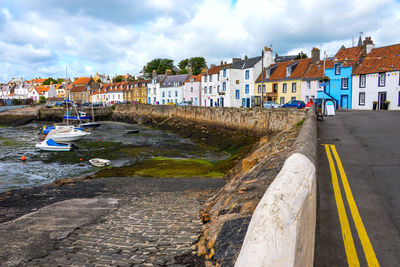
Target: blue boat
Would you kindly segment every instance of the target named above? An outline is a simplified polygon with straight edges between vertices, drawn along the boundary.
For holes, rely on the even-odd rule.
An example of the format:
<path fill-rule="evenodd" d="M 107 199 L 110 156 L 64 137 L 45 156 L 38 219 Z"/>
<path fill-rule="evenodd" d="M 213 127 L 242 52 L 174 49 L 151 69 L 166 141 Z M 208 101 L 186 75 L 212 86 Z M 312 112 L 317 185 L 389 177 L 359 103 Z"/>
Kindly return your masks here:
<path fill-rule="evenodd" d="M 91 120 L 92 117 L 90 115 L 86 115 L 86 113 L 85 112 L 81 112 L 77 113 L 80 115 L 76 116 L 72 116 L 70 112 L 68 111 L 69 112 L 63 115 L 63 119 L 68 120 Z"/>

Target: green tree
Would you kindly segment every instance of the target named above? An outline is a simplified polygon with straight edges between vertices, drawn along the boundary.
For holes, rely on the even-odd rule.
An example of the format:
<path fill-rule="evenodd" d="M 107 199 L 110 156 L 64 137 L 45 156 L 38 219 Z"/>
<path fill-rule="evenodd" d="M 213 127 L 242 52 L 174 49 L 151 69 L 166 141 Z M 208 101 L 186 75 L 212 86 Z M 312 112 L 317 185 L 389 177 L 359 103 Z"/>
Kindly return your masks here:
<path fill-rule="evenodd" d="M 131 76 L 127 78 L 127 81 L 131 82 L 135 82 L 136 80 L 134 76 Z"/>
<path fill-rule="evenodd" d="M 12 105 L 20 105 L 21 103 L 22 102 L 18 99 L 12 99 Z"/>
<path fill-rule="evenodd" d="M 173 71 L 174 66 L 173 61 L 172 59 L 164 58 L 156 58 L 158 59 L 154 59 L 147 63 L 146 65 L 143 69 L 145 73 L 150 77 L 154 69 L 155 71 L 156 69 L 157 74 L 165 74 L 166 70 L 169 69 L 171 70 L 174 75 L 175 73 L 174 69 Z"/>
<path fill-rule="evenodd" d="M 119 76 L 116 76 L 113 80 L 114 83 L 118 83 L 123 81 L 126 79 L 121 75 L 117 75 Z"/>
<path fill-rule="evenodd" d="M 179 72 L 179 74 L 188 74 L 189 73 L 187 69 L 181 69 Z"/>
<path fill-rule="evenodd" d="M 96 82 L 99 83 L 101 83 L 101 79 L 99 77 Z"/>
<path fill-rule="evenodd" d="M 43 104 L 47 102 L 45 96 L 40 96 L 39 99 L 39 103 Z"/>
<path fill-rule="evenodd" d="M 64 80 L 65 79 L 59 78 L 57 80 L 57 84 L 62 84 L 62 83 Z"/>
<path fill-rule="evenodd" d="M 304 54 L 302 50 L 296 57 L 295 60 L 308 58 L 307 54 L 305 52 Z"/>
<path fill-rule="evenodd" d="M 180 74 L 184 74 L 188 73 L 187 69 L 191 68 L 194 75 L 200 74 L 202 69 L 207 67 L 205 58 L 203 57 L 194 57 L 187 59 L 183 59 L 178 65 L 180 69 L 181 69 Z"/>
<path fill-rule="evenodd" d="M 57 80 L 54 79 L 50 77 L 51 78 L 46 79 L 43 83 L 43 85 L 50 85 L 51 83 L 56 84 L 58 83 Z"/>

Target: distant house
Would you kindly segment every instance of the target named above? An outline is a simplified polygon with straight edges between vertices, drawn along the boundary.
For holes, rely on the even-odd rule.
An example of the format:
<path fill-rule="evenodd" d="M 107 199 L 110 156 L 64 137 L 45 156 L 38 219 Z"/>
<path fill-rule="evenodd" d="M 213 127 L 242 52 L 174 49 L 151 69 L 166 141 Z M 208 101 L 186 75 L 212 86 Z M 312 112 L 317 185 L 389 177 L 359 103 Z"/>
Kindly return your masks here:
<path fill-rule="evenodd" d="M 183 100 L 186 101 L 190 101 L 192 105 L 197 106 L 199 106 L 201 101 L 201 80 L 202 74 L 197 74 L 199 75 L 193 75 L 188 77 L 185 82 L 184 87 Z"/>
<path fill-rule="evenodd" d="M 151 82 L 149 83 L 148 84 L 148 104 L 154 104 L 152 105 L 161 104 L 161 99 L 162 95 L 160 90 L 161 86 L 161 83 L 166 79 L 167 75 L 167 74 L 158 75 L 154 69 L 152 76 Z"/>
<path fill-rule="evenodd" d="M 188 77 L 187 73 L 181 75 L 168 75 L 161 84 L 160 87 L 160 91 L 161 95 L 160 100 L 159 102 L 164 105 L 171 102 L 176 104 L 182 101 L 183 101 L 184 89 L 184 85 L 185 81 Z"/>
<path fill-rule="evenodd" d="M 329 79 L 325 86 L 323 91 L 318 92 L 318 98 L 322 98 L 329 99 L 333 100 L 335 104 L 335 108 L 351 109 L 352 99 L 352 75 L 354 68 L 359 60 L 362 58 L 364 50 L 362 46 L 348 48 L 343 47 L 338 51 L 334 57 L 329 59 L 325 61 L 325 74 Z"/>
<path fill-rule="evenodd" d="M 133 82 L 129 82 L 131 89 L 131 98 L 130 96 L 128 100 L 137 103 L 147 104 L 148 102 L 148 85 L 150 81 L 151 80 L 138 80 L 140 81 Z"/>
<path fill-rule="evenodd" d="M 83 103 L 88 102 L 91 100 L 91 96 L 90 92 L 92 88 L 95 83 L 93 79 L 89 77 L 82 77 L 78 78 L 75 78 L 74 82 L 72 83 L 72 87 L 70 90 L 70 96 L 71 100 L 77 103 Z"/>
<path fill-rule="evenodd" d="M 299 98 L 307 103 L 311 99 L 317 98 L 320 82 L 321 79 L 324 75 L 324 64 L 323 60 L 320 60 L 320 50 L 317 48 L 313 48 L 311 54 L 311 61 L 309 69 L 306 72 L 301 82 L 301 91 L 300 89 L 301 98 Z"/>
<path fill-rule="evenodd" d="M 355 70 L 352 77 L 352 86 L 353 90 L 352 105 L 352 109 L 358 109 L 373 110 L 371 109 L 382 110 L 388 109 L 391 110 L 400 110 L 400 44 L 398 44 L 376 48 L 372 42 L 370 37 L 367 37 L 364 42 L 363 47 L 366 55 L 361 59 L 359 64 Z"/>
<path fill-rule="evenodd" d="M 3 85 L 1 86 L 0 87 L 0 99 L 8 99 L 10 94 L 10 86 L 8 85 Z"/>
<path fill-rule="evenodd" d="M 96 72 L 97 73 L 93 76 L 93 80 L 96 82 L 98 82 L 100 79 L 100 83 L 104 84 L 108 84 L 112 83 L 111 79 L 105 74 L 100 74 Z"/>
<path fill-rule="evenodd" d="M 17 99 L 27 99 L 28 97 L 29 91 L 31 87 L 32 87 L 30 83 L 24 82 L 22 83 L 21 83 L 15 87 L 13 96 L 10 98 Z"/>
<path fill-rule="evenodd" d="M 222 77 L 221 74 L 221 70 L 226 68 L 230 68 L 231 64 L 222 64 L 217 66 L 211 65 L 209 69 L 202 73 L 201 78 L 201 106 L 225 106 L 224 99 L 226 92 L 226 80 L 223 84 L 221 81 Z M 226 71 L 223 73 L 226 75 Z"/>

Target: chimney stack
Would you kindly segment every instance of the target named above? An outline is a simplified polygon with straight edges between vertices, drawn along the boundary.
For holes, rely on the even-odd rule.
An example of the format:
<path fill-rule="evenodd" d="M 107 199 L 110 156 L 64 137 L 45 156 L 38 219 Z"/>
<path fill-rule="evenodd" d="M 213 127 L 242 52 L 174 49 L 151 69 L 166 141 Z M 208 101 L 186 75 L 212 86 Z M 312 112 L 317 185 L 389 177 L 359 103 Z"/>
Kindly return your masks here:
<path fill-rule="evenodd" d="M 241 58 L 232 58 L 232 63 L 239 62 L 241 61 Z"/>
<path fill-rule="evenodd" d="M 247 54 L 246 56 L 245 54 L 244 59 L 247 60 L 248 58 Z"/>
<path fill-rule="evenodd" d="M 363 45 L 365 53 L 368 54 L 372 51 L 371 50 L 375 48 L 375 46 L 371 38 L 372 37 L 365 37 L 365 40 L 363 41 Z"/>
<path fill-rule="evenodd" d="M 191 76 L 193 75 L 193 72 L 191 67 L 189 67 L 188 70 L 188 75 Z"/>
<path fill-rule="evenodd" d="M 158 71 L 154 70 L 152 72 L 152 78 L 155 78 L 157 76 L 157 72 Z"/>
<path fill-rule="evenodd" d="M 165 73 L 167 76 L 172 75 L 172 70 L 168 69 L 167 68 Z"/>
<path fill-rule="evenodd" d="M 223 65 L 224 62 L 221 60 L 220 65 Z"/>
<path fill-rule="evenodd" d="M 320 50 L 318 48 L 314 47 L 311 52 L 311 63 L 314 64 L 320 61 Z"/>

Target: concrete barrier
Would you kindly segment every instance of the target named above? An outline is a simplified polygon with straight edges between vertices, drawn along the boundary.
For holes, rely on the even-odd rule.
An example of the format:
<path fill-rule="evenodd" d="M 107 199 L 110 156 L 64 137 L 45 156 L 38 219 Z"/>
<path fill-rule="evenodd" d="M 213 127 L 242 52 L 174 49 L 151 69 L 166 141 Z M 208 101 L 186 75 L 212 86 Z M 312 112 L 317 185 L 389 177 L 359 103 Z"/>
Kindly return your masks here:
<path fill-rule="evenodd" d="M 315 237 L 316 213 L 316 164 L 317 142 L 316 117 L 313 107 L 308 113 L 306 119 L 294 145 L 295 149 L 285 162 L 280 172 L 272 183 L 259 203 L 252 217 L 248 230 L 235 266 L 239 267 L 276 266 L 313 266 Z"/>

